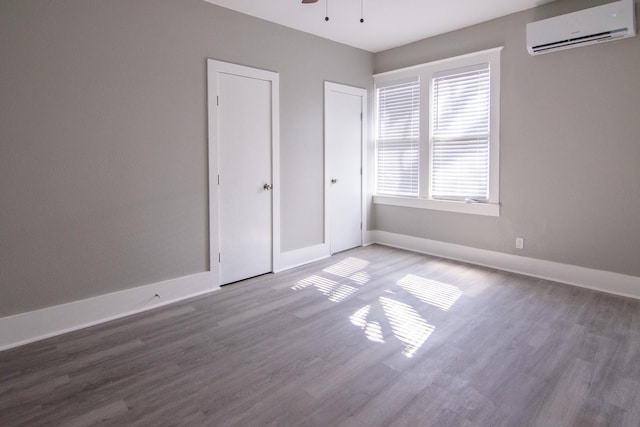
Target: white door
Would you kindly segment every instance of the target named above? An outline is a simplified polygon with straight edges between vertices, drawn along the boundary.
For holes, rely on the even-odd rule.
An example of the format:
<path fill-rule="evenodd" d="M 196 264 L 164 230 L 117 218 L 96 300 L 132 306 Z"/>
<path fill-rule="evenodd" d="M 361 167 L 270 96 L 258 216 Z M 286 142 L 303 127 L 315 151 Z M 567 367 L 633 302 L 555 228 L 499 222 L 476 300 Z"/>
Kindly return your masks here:
<path fill-rule="evenodd" d="M 362 159 L 363 125 L 366 90 L 332 83 L 325 83 L 325 146 L 328 224 L 328 236 L 330 252 L 335 253 L 362 245 L 362 203 L 363 199 L 362 172 Z"/>
<path fill-rule="evenodd" d="M 278 186 L 279 128 L 278 108 L 279 79 L 276 73 L 208 59 L 209 151 L 209 198 L 210 254 L 211 271 L 219 273 L 214 276 L 214 286 L 233 282 L 273 271 L 277 262 L 277 252 L 279 248 L 279 233 Z"/>
<path fill-rule="evenodd" d="M 221 284 L 226 284 L 272 271 L 272 225 L 271 122 L 271 82 L 263 80 L 230 74 L 218 73 L 218 84 L 219 186 L 220 208 L 220 262 Z"/>

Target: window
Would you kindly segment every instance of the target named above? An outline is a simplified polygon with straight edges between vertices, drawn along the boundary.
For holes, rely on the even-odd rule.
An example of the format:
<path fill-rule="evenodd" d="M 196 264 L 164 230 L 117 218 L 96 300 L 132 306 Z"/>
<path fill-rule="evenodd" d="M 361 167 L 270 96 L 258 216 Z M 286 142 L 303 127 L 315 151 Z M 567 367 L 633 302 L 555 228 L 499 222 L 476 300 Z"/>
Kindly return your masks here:
<path fill-rule="evenodd" d="M 374 203 L 499 216 L 498 172 L 499 162 L 499 102 L 500 52 L 502 47 L 463 56 L 381 74 L 375 76 L 377 117 L 376 138 L 376 189 Z"/>
<path fill-rule="evenodd" d="M 402 82 L 380 87 L 377 90 L 378 117 L 377 148 L 377 194 L 384 194 L 406 196 L 418 196 L 419 186 L 419 111 L 420 87 L 418 79 L 407 82 Z"/>
<path fill-rule="evenodd" d="M 431 194 L 433 198 L 460 200 L 470 199 L 488 201 L 488 190 L 490 93 L 489 64 L 485 63 L 471 68 L 450 70 L 437 74 L 432 81 L 431 130 L 430 148 L 431 170 Z"/>

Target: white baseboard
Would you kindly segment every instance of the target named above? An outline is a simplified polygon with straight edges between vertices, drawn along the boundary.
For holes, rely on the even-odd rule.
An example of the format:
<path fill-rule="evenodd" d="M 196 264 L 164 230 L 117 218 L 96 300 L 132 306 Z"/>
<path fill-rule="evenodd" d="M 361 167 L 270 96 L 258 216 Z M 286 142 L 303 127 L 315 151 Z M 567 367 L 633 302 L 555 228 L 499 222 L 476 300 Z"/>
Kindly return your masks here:
<path fill-rule="evenodd" d="M 165 281 L 107 294 L 6 317 L 0 319 L 0 351 L 50 337 L 58 335 L 137 313 L 219 289 L 213 286 L 212 272 L 204 272 Z"/>
<path fill-rule="evenodd" d="M 326 258 L 330 256 L 329 245 L 325 243 L 316 245 L 282 253 L 280 255 L 279 264 L 273 272 L 279 272 L 312 262 Z"/>
<path fill-rule="evenodd" d="M 370 242 L 427 254 L 507 271 L 595 290 L 633 298 L 640 299 L 640 277 L 632 276 L 549 261 L 480 249 L 449 243 L 376 230 L 368 232 Z"/>

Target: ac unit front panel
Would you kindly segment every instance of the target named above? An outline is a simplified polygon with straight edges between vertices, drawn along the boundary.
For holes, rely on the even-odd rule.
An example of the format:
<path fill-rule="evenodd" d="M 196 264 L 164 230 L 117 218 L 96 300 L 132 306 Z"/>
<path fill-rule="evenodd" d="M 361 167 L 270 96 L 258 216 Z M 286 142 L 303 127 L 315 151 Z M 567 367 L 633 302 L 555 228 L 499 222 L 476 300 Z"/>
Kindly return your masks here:
<path fill-rule="evenodd" d="M 556 50 L 607 41 L 617 38 L 635 36 L 635 12 L 633 0 L 622 0 L 616 2 L 555 17 L 527 24 L 527 47 L 531 53 L 543 53 L 550 50 Z"/>

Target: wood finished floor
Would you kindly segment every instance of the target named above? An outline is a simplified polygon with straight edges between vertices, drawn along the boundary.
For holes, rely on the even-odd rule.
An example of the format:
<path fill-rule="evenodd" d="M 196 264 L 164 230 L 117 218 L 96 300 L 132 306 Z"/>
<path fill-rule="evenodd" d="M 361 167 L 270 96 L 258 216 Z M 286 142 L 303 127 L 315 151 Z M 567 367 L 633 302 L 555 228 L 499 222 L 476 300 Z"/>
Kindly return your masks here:
<path fill-rule="evenodd" d="M 106 425 L 123 426 L 193 425 L 214 426 L 640 426 L 640 301 L 374 245 L 345 252 L 323 261 L 278 274 L 259 277 L 224 288 L 209 295 L 0 353 L 0 426 Z"/>

